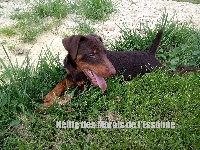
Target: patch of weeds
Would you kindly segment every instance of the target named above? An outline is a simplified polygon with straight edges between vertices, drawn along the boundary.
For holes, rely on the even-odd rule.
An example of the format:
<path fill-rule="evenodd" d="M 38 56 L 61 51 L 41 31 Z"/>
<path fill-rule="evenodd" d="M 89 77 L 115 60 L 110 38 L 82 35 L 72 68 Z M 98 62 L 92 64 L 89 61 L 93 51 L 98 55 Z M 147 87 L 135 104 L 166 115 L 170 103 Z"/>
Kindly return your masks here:
<path fill-rule="evenodd" d="M 28 113 L 29 109 L 33 111 L 35 106 L 36 102 L 42 102 L 42 97 L 46 94 L 63 78 L 65 73 L 61 63 L 60 64 L 58 55 L 54 56 L 48 48 L 44 53 L 45 57 L 40 56 L 37 66 L 35 68 L 30 62 L 28 54 L 21 67 L 17 62 L 12 62 L 8 54 L 4 48 L 3 48 L 6 54 L 9 63 L 5 64 L 3 60 L 0 57 L 0 64 L 4 67 L 3 72 L 0 76 L 0 107 L 7 108 L 7 112 L 10 111 L 7 115 L 10 116 L 6 119 L 6 114 L 1 113 L 1 117 L 4 121 L 0 122 L 1 123 L 0 128 L 2 125 L 7 125 L 18 118 L 16 115 L 17 112 L 24 113 Z"/>
<path fill-rule="evenodd" d="M 81 15 L 88 19 L 97 20 L 106 20 L 108 18 L 108 14 L 109 14 L 113 12 L 114 12 L 114 7 L 112 1 L 108 0 L 79 0 L 78 3 L 75 4 L 76 12 Z"/>
<path fill-rule="evenodd" d="M 12 27 L 5 27 L 0 29 L 0 33 L 1 33 L 7 36 L 12 36 L 17 34 L 14 28 Z"/>
<path fill-rule="evenodd" d="M 25 0 L 25 3 L 29 3 L 31 1 L 29 0 Z"/>
<path fill-rule="evenodd" d="M 200 0 L 174 0 L 172 1 L 183 2 L 189 2 L 195 4 L 200 4 Z"/>
<path fill-rule="evenodd" d="M 69 37 L 71 35 L 67 33 L 63 33 L 62 36 L 64 38 Z"/>
<path fill-rule="evenodd" d="M 11 45 L 13 44 L 7 46 L 7 47 L 9 51 L 13 51 L 15 49 L 15 45 Z"/>
<path fill-rule="evenodd" d="M 96 32 L 94 31 L 96 30 L 87 23 L 85 22 L 80 22 L 79 21 L 78 26 L 76 26 L 73 30 L 74 34 L 88 34 Z"/>
<path fill-rule="evenodd" d="M 14 27 L 20 34 L 20 39 L 24 42 L 31 42 L 37 39 L 36 38 L 36 37 L 43 32 L 48 30 L 52 28 L 54 25 L 59 23 L 61 18 L 65 17 L 70 11 L 69 8 L 69 4 L 64 0 L 49 0 L 47 1 L 41 0 L 37 2 L 29 12 L 21 12 L 23 13 L 16 12 L 13 14 L 11 16 L 12 19 L 16 19 L 19 21 L 18 22 Z"/>
<path fill-rule="evenodd" d="M 15 7 L 14 12 L 19 12 L 20 10 L 20 8 L 16 8 Z"/>
<path fill-rule="evenodd" d="M 190 26 L 189 24 L 185 23 L 181 25 L 179 25 L 176 23 L 172 21 L 172 18 L 168 19 L 168 14 L 163 14 L 162 18 L 159 21 L 156 25 L 155 29 L 151 29 L 147 26 L 143 24 L 141 24 L 141 29 L 140 29 L 143 33 L 144 34 L 139 33 L 135 30 L 126 29 L 122 29 L 123 33 L 121 37 L 112 44 L 111 45 L 111 49 L 120 50 L 120 51 L 129 50 L 148 50 L 150 47 L 159 29 L 163 29 L 163 36 L 158 50 L 157 57 L 163 62 L 170 66 L 170 68 L 174 70 L 178 65 L 183 64 L 193 66 L 200 66 L 200 30 Z"/>
<path fill-rule="evenodd" d="M 18 22 L 16 25 L 17 29 L 22 31 L 23 29 L 23 33 L 21 33 L 21 38 L 20 38 L 23 42 L 27 43 L 25 42 L 30 42 L 35 41 L 38 35 L 44 32 L 49 30 L 54 24 L 55 23 L 51 22 L 49 23 L 48 21 L 46 22 L 36 18 L 32 18 L 36 20 L 29 20 L 31 21 L 27 20 L 22 22 Z M 27 28 L 28 23 L 31 28 Z M 36 25 L 37 23 L 37 27 Z M 36 22 L 33 22 L 34 21 Z"/>
<path fill-rule="evenodd" d="M 41 18 L 52 17 L 54 17 L 58 19 L 65 17 L 69 12 L 69 7 L 66 1 L 67 0 L 49 0 L 47 1 L 41 0 L 34 6 L 33 11 L 32 13 L 36 15 Z"/>
<path fill-rule="evenodd" d="M 1 46 L 2 45 L 7 44 L 7 41 L 5 40 L 1 40 L 3 41 L 0 41 Z"/>
<path fill-rule="evenodd" d="M 64 17 L 68 14 L 70 10 L 68 9 L 70 8 L 69 3 L 68 3 L 64 0 L 46 0 L 48 1 L 43 0 L 39 0 L 33 7 L 30 12 L 16 13 L 12 15 L 11 16 L 12 19 L 16 19 L 20 20 L 24 18 L 29 16 L 30 17 L 32 16 L 37 17 L 41 19 L 49 17 L 53 17 L 59 19 L 63 18 Z"/>
<path fill-rule="evenodd" d="M 38 35 L 45 31 L 49 30 L 53 25 L 53 23 L 52 22 L 48 23 L 48 21 L 43 21 L 36 17 L 37 18 L 33 17 L 31 18 L 33 19 L 26 19 L 20 20 L 15 26 L 14 24 L 14 28 L 16 28 L 16 29 L 20 34 L 20 40 L 21 40 L 26 43 L 26 42 L 30 42 L 35 41 Z"/>

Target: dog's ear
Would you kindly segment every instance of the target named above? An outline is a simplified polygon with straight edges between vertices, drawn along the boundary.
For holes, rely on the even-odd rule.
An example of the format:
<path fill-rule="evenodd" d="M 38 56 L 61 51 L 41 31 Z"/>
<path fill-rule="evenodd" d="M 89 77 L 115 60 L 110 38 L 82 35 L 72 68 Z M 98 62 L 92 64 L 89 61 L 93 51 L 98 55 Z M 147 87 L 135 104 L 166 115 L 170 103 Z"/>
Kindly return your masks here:
<path fill-rule="evenodd" d="M 73 35 L 73 36 L 66 38 L 65 37 L 62 41 L 64 47 L 68 52 L 71 56 L 73 60 L 74 59 L 75 59 L 77 55 L 78 45 L 81 40 L 84 40 L 85 37 L 82 35 Z"/>

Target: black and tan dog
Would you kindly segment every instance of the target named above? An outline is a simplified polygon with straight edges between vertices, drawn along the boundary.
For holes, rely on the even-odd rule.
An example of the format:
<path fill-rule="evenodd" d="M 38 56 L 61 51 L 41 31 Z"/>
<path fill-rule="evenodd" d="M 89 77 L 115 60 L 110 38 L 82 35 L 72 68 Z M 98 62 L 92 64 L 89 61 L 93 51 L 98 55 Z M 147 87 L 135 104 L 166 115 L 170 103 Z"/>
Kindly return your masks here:
<path fill-rule="evenodd" d="M 138 75 L 142 75 L 149 72 L 158 67 L 162 67 L 162 64 L 157 60 L 155 55 L 162 37 L 163 30 L 159 30 L 154 40 L 152 45 L 148 51 L 108 51 L 103 44 L 102 38 L 94 34 L 86 35 L 74 35 L 70 37 L 66 38 L 62 40 L 63 45 L 68 52 L 68 54 L 64 61 L 64 68 L 66 69 L 67 75 L 61 82 L 57 84 L 55 88 L 45 96 L 43 106 L 49 106 L 52 104 L 52 100 L 55 96 L 59 96 L 63 92 L 65 91 L 66 87 L 70 88 L 74 85 L 82 86 L 89 80 L 93 85 L 101 88 L 103 93 L 106 90 L 107 86 L 105 79 L 113 76 L 116 74 L 122 73 L 125 80 L 129 80 Z"/>

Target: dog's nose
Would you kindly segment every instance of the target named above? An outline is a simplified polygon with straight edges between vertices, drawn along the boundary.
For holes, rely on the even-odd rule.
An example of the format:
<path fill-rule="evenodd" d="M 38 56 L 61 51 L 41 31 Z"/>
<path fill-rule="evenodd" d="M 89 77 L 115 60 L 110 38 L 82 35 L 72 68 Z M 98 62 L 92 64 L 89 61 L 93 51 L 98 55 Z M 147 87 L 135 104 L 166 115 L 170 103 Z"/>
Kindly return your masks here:
<path fill-rule="evenodd" d="M 110 76 L 114 76 L 116 73 L 116 71 L 114 67 L 110 69 L 109 68 L 109 72 Z"/>

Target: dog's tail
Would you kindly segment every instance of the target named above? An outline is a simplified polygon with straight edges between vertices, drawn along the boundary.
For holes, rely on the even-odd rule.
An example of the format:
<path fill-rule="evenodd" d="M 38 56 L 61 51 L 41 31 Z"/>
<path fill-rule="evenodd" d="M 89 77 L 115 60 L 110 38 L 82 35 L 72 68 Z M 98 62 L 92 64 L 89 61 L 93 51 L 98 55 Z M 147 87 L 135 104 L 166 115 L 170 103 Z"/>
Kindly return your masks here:
<path fill-rule="evenodd" d="M 156 37 L 153 42 L 151 47 L 150 47 L 149 51 L 151 54 L 155 54 L 157 50 L 162 37 L 163 32 L 162 28 L 161 30 L 159 30 L 156 36 Z"/>

